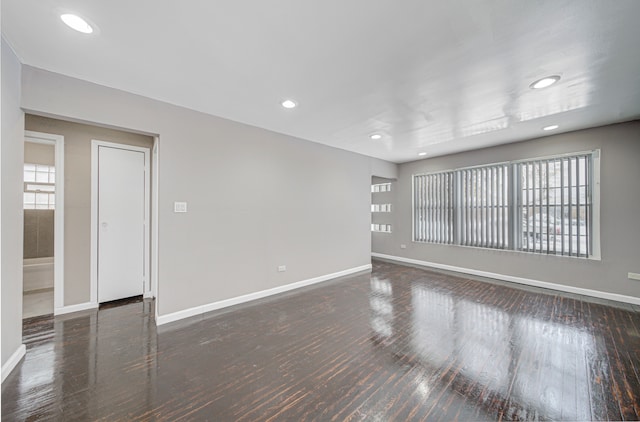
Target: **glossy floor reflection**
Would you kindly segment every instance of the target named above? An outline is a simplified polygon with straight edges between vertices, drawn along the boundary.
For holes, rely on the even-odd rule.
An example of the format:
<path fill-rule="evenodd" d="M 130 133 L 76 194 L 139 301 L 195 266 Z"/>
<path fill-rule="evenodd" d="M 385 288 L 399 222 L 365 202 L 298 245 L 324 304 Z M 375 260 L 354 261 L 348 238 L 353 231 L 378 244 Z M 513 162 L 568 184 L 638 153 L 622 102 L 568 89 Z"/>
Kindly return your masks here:
<path fill-rule="evenodd" d="M 25 325 L 26 358 L 2 385 L 2 420 L 205 420 L 228 421 L 377 420 L 590 420 L 636 420 L 640 418 L 640 314 L 637 306 L 615 305 L 530 288 L 524 289 L 375 261 L 373 273 L 346 278 L 155 329 L 152 300 L 65 317 L 30 319 Z"/>

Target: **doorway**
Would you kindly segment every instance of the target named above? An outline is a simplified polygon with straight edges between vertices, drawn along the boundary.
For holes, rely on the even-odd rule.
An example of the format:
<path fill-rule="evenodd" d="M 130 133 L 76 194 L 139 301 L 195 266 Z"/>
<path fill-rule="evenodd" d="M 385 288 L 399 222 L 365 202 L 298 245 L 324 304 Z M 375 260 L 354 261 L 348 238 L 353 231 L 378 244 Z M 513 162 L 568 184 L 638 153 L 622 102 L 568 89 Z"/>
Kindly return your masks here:
<path fill-rule="evenodd" d="M 64 140 L 62 136 L 37 132 L 26 131 L 24 148 L 23 195 L 24 229 L 23 258 L 23 319 L 53 314 L 56 307 L 61 306 L 63 254 L 63 182 L 64 168 L 63 163 L 64 149 Z"/>
<path fill-rule="evenodd" d="M 92 301 L 101 303 L 150 294 L 151 290 L 149 273 L 150 251 L 150 149 L 147 148 L 92 140 L 92 276 L 91 291 Z"/>

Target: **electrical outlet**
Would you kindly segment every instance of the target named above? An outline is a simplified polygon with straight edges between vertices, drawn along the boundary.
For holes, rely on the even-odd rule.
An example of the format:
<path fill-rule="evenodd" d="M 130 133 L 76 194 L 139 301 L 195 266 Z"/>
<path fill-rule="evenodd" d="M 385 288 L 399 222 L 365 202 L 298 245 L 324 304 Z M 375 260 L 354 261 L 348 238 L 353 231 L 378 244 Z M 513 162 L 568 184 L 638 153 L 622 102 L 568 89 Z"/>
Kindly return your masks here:
<path fill-rule="evenodd" d="M 400 247 L 402 249 L 406 249 L 407 248 L 406 244 L 401 244 Z"/>
<path fill-rule="evenodd" d="M 278 272 L 285 272 L 286 270 L 286 265 L 280 265 L 282 266 L 278 266 Z"/>
<path fill-rule="evenodd" d="M 638 280 L 640 281 L 640 273 L 634 273 L 630 272 L 629 271 L 628 276 L 629 279 Z"/>

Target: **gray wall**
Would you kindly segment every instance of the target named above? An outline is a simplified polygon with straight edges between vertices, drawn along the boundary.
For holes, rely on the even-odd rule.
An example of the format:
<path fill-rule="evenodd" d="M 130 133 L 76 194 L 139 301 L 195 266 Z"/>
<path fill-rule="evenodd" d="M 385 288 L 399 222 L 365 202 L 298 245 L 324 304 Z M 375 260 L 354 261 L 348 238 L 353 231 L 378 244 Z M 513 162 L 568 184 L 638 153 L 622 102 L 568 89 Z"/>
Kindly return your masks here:
<path fill-rule="evenodd" d="M 27 259 L 32 258 L 53 257 L 54 251 L 54 210 L 39 210 L 24 210 L 23 258 Z M 55 166 L 55 147 L 52 145 L 48 145 L 30 142 L 24 142 L 24 163 L 39 164 Z"/>
<path fill-rule="evenodd" d="M 22 106 L 34 114 L 45 114 L 159 135 L 159 314 L 163 315 L 196 306 L 364 265 L 370 264 L 370 185 L 372 169 L 382 167 L 367 157 L 238 123 L 34 68 L 24 65 Z M 173 214 L 173 201 L 187 201 L 189 213 Z M 277 272 L 277 265 L 287 265 L 287 272 Z"/>
<path fill-rule="evenodd" d="M 638 185 L 640 178 L 640 121 L 631 122 L 562 134 L 529 141 L 407 163 L 399 165 L 399 177 L 394 186 L 397 195 L 394 213 L 394 232 L 388 236 L 379 235 L 373 237 L 373 251 L 380 253 L 477 270 L 632 296 L 640 298 L 640 282 L 627 279 L 627 272 L 640 272 L 640 189 Z M 455 246 L 418 243 L 412 243 L 411 178 L 413 174 L 512 160 L 591 150 L 601 148 L 601 261 Z M 400 244 L 406 244 L 408 249 L 400 249 Z"/>
<path fill-rule="evenodd" d="M 3 366 L 22 343 L 22 275 L 23 215 L 22 205 L 23 201 L 23 155 L 24 115 L 20 108 L 20 90 L 21 64 L 3 38 L 1 48 L 1 130 L 0 164 L 1 194 L 1 238 L 0 253 L 1 299 L 2 303 L 1 310 L 1 361 Z"/>
<path fill-rule="evenodd" d="M 65 306 L 89 302 L 90 298 L 91 200 L 91 140 L 94 139 L 116 143 L 152 148 L 154 137 L 117 130 L 27 114 L 25 118 L 25 129 L 64 136 L 65 146 L 65 203 L 64 216 L 65 220 L 64 271 L 65 288 L 64 301 Z"/>
<path fill-rule="evenodd" d="M 371 161 L 371 173 L 373 177 L 385 178 L 390 179 L 396 179 L 398 175 L 398 165 L 394 163 L 372 158 Z"/>

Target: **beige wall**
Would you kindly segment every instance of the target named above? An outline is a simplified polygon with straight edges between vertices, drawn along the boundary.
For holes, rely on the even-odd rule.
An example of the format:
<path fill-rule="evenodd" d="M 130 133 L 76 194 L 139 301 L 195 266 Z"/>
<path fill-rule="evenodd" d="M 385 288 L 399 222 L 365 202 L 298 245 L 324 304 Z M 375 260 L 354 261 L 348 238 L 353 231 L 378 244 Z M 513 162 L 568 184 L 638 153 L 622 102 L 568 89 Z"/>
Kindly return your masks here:
<path fill-rule="evenodd" d="M 15 351 L 16 352 L 22 343 L 22 275 L 23 231 L 23 162 L 24 148 L 23 144 L 24 126 L 24 114 L 20 108 L 21 86 L 21 64 L 3 38 L 1 44 L 1 133 L 0 162 L 1 208 L 0 212 L 1 228 L 0 260 L 1 292 L 1 360 L 3 366 Z"/>
<path fill-rule="evenodd" d="M 24 211 L 23 254 L 23 259 L 54 257 L 54 210 L 39 210 L 29 209 Z"/>
<path fill-rule="evenodd" d="M 636 297 L 640 297 L 640 282 L 626 278 L 629 272 L 640 273 L 640 190 L 637 185 L 640 180 L 640 121 L 625 123 L 555 135 L 539 139 L 402 164 L 399 168 L 399 176 L 395 185 L 395 209 L 393 215 L 394 232 L 389 235 L 380 234 L 373 237 L 373 252 L 488 272 Z M 413 174 L 514 160 L 547 156 L 565 153 L 588 151 L 601 148 L 601 260 L 593 260 L 448 245 L 441 245 L 412 242 L 412 204 L 411 182 Z M 407 249 L 400 249 L 401 244 L 407 245 Z"/>
<path fill-rule="evenodd" d="M 65 204 L 64 213 L 65 221 L 64 270 L 65 289 L 64 302 L 65 306 L 90 302 L 90 294 L 91 186 L 91 139 L 153 148 L 153 137 L 111 129 L 26 114 L 24 129 L 64 136 L 65 148 Z"/>
<path fill-rule="evenodd" d="M 55 164 L 55 146 L 53 145 L 43 144 L 31 142 L 24 142 L 24 163 L 40 164 L 54 166 Z"/>

